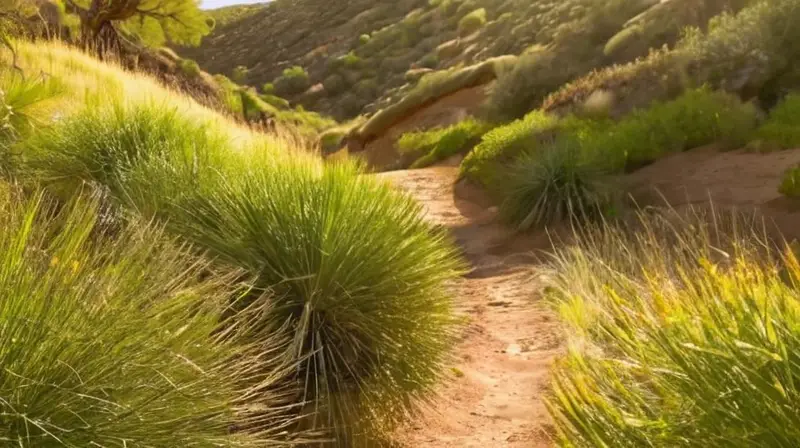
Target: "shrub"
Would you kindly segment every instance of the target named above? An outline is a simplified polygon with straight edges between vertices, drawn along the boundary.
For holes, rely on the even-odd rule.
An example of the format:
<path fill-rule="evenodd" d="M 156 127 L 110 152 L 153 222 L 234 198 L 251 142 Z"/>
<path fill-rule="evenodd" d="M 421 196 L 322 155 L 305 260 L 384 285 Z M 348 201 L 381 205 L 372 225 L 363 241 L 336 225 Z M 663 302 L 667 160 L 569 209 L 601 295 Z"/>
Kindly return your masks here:
<path fill-rule="evenodd" d="M 467 177 L 489 187 L 494 184 L 496 170 L 504 164 L 510 161 L 525 150 L 532 149 L 538 145 L 538 136 L 553 130 L 558 122 L 557 118 L 535 110 L 522 119 L 518 120 L 507 125 L 495 128 L 484 135 L 480 144 L 475 147 L 465 158 L 462 162 L 460 170 L 461 176 Z"/>
<path fill-rule="evenodd" d="M 179 67 L 182 73 L 186 76 L 193 79 L 199 76 L 201 72 L 199 65 L 194 60 L 188 59 L 182 59 L 179 63 Z"/>
<path fill-rule="evenodd" d="M 274 307 L 263 307 L 261 331 L 254 335 L 259 340 L 284 327 L 293 332 L 292 345 L 286 353 L 299 363 L 295 379 L 305 390 L 301 399 L 309 402 L 309 425 L 327 429 L 330 425 L 341 444 L 348 445 L 350 438 L 369 436 L 391 426 L 432 389 L 442 371 L 441 364 L 450 346 L 453 321 L 445 283 L 461 271 L 455 250 L 441 230 L 436 230 L 420 216 L 420 207 L 411 199 L 376 179 L 362 174 L 352 165 L 329 165 L 286 147 L 253 148 L 245 152 L 226 151 L 225 142 L 192 125 L 191 119 L 152 106 L 145 110 L 78 116 L 59 125 L 48 135 L 29 143 L 28 153 L 40 154 L 36 161 L 46 183 L 63 182 L 62 169 L 76 177 L 102 184 L 123 206 L 163 220 L 171 231 L 217 259 L 221 264 L 237 266 L 253 276 L 256 289 L 268 288 L 275 292 Z"/>
<path fill-rule="evenodd" d="M 244 380 L 254 380 L 251 363 L 261 362 L 269 371 L 269 360 L 252 358 L 248 348 L 236 345 L 236 333 L 218 331 L 221 314 L 233 292 L 231 276 L 208 276 L 209 264 L 164 240 L 159 229 L 143 227 L 116 228 L 112 240 L 98 221 L 98 207 L 91 201 L 78 201 L 58 211 L 38 194 L 28 201 L 13 193 L 0 199 L 0 252 L 0 290 L 4 291 L 0 314 L 3 342 L 0 358 L 6 373 L 0 382 L 4 423 L 0 429 L 0 438 L 27 446 L 121 446 L 122 441 L 129 446 L 213 446 L 258 447 L 269 443 L 286 422 L 263 420 L 274 426 L 260 435 L 231 434 L 231 427 L 250 421 L 241 400 L 248 392 L 240 387 Z M 267 351 L 276 347 L 274 337 L 263 346 Z M 263 376 L 269 386 L 271 373 Z M 262 407 L 264 415 L 275 411 Z"/>
<path fill-rule="evenodd" d="M 724 149 L 739 148 L 744 146 L 752 136 L 757 123 L 757 110 L 750 104 L 743 104 L 736 97 L 720 92 L 713 92 L 706 89 L 697 89 L 688 91 L 675 100 L 664 103 L 657 103 L 646 109 L 635 112 L 610 129 L 606 136 L 595 139 L 597 151 L 607 154 L 607 160 L 630 169 L 649 163 L 670 152 L 686 150 L 713 143 L 720 143 Z"/>
<path fill-rule="evenodd" d="M 782 148 L 791 148 L 800 147 L 800 94 L 789 94 L 786 98 L 785 98 L 770 112 L 768 120 L 759 128 L 756 134 L 758 138 L 770 143 L 775 144 Z"/>
<path fill-rule="evenodd" d="M 323 80 L 323 85 L 326 91 L 330 96 L 334 96 L 338 95 L 346 90 L 347 84 L 344 78 L 339 74 L 331 74 Z"/>
<path fill-rule="evenodd" d="M 376 80 L 373 78 L 371 79 L 365 79 L 360 81 L 353 86 L 353 90 L 355 94 L 362 98 L 368 98 L 366 99 L 374 98 L 379 92 L 379 86 Z"/>
<path fill-rule="evenodd" d="M 487 21 L 487 13 L 485 8 L 479 8 L 467 14 L 460 19 L 458 25 L 458 29 L 459 35 L 464 36 L 470 35 L 485 25 Z"/>
<path fill-rule="evenodd" d="M 779 187 L 779 192 L 785 196 L 793 198 L 800 198 L 800 167 L 792 167 L 784 173 L 783 178 Z"/>
<path fill-rule="evenodd" d="M 363 34 L 359 36 L 359 43 L 362 45 L 366 45 L 371 39 L 371 38 L 369 34 Z"/>
<path fill-rule="evenodd" d="M 244 84 L 246 81 L 249 74 L 249 70 L 246 66 L 240 65 L 235 67 L 232 73 L 232 77 L 233 81 L 239 84 Z"/>
<path fill-rule="evenodd" d="M 273 83 L 265 83 L 262 87 L 262 91 L 264 95 L 273 95 L 275 91 L 275 87 Z"/>
<path fill-rule="evenodd" d="M 356 55 L 354 51 L 351 51 L 342 57 L 343 66 L 350 69 L 355 69 L 359 68 L 362 64 L 362 59 Z"/>
<path fill-rule="evenodd" d="M 596 218 L 606 212 L 611 204 L 611 190 L 608 185 L 601 165 L 587 157 L 579 141 L 571 136 L 558 138 L 552 145 L 527 151 L 514 161 L 504 175 L 503 184 L 504 198 L 500 208 L 502 217 L 522 230 L 554 224 L 567 220 L 584 220 Z"/>
<path fill-rule="evenodd" d="M 439 57 L 434 53 L 429 53 L 421 59 L 419 65 L 424 68 L 434 69 L 438 67 L 439 63 Z"/>
<path fill-rule="evenodd" d="M 443 284 L 459 271 L 454 249 L 419 216 L 420 208 L 408 198 L 346 166 L 338 165 L 323 170 L 304 162 L 293 162 L 269 170 L 253 168 L 209 195 L 199 195 L 171 221 L 198 246 L 259 276 L 258 285 L 273 287 L 282 304 L 266 318 L 273 329 L 291 321 L 295 336 L 294 351 L 302 364 L 297 378 L 304 382 L 308 399 L 317 401 L 323 425 L 333 424 L 341 442 L 392 426 L 417 399 L 425 396 L 442 372 L 441 363 L 451 341 L 449 332 L 453 322 Z"/>
<path fill-rule="evenodd" d="M 291 107 L 289 101 L 276 95 L 265 94 L 259 96 L 263 101 L 277 109 L 287 109 Z"/>
<path fill-rule="evenodd" d="M 734 216 L 678 215 L 673 211 L 657 213 L 644 213 L 627 229 L 611 227 L 584 233 L 576 246 L 558 251 L 553 265 L 557 272 L 553 290 L 572 339 L 570 354 L 556 365 L 553 392 L 549 407 L 565 446 L 682 446 L 690 440 L 692 445 L 719 446 L 720 441 L 729 446 L 789 446 L 800 436 L 792 422 L 798 416 L 795 408 L 797 365 L 793 360 L 800 340 L 797 324 L 800 314 L 798 291 L 799 265 L 795 255 L 787 249 L 784 260 L 778 260 L 766 250 L 763 223 Z M 780 272 L 775 265 L 784 264 Z"/>
<path fill-rule="evenodd" d="M 500 77 L 491 91 L 486 104 L 486 114 L 492 121 L 500 123 L 510 121 L 525 116 L 529 111 L 538 108 L 539 104 L 546 96 L 571 79 L 590 68 L 587 63 L 579 59 L 563 58 L 557 54 L 549 51 L 524 54 L 511 72 Z"/>
<path fill-rule="evenodd" d="M 421 155 L 411 166 L 413 168 L 422 168 L 459 153 L 467 151 L 480 140 L 481 136 L 489 130 L 488 124 L 469 118 L 451 126 L 427 131 L 407 133 L 402 136 L 397 143 L 401 153 L 414 153 Z"/>
<path fill-rule="evenodd" d="M 275 93 L 280 96 L 289 95 L 295 95 L 304 92 L 309 88 L 311 84 L 309 76 L 303 67 L 298 66 L 294 66 L 284 70 L 281 76 L 275 80 L 274 84 L 275 88 Z"/>
<path fill-rule="evenodd" d="M 233 115 L 238 117 L 243 115 L 243 109 L 240 92 L 239 94 L 240 87 L 225 76 L 219 74 L 214 76 L 214 80 L 220 88 L 223 103 L 229 112 Z"/>

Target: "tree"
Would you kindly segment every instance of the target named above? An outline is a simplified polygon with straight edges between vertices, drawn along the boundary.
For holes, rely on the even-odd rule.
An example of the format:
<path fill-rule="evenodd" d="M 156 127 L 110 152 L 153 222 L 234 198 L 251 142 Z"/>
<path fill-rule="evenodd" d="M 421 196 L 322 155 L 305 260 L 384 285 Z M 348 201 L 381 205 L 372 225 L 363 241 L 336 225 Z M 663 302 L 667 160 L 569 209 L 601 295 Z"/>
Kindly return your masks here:
<path fill-rule="evenodd" d="M 184 45 L 198 45 L 202 37 L 208 34 L 213 26 L 213 20 L 200 10 L 198 0 L 67 0 L 67 11 L 79 17 L 83 46 L 102 46 L 114 45 L 114 40 L 118 39 L 120 32 L 137 37 L 145 43 L 156 47 L 168 42 Z"/>

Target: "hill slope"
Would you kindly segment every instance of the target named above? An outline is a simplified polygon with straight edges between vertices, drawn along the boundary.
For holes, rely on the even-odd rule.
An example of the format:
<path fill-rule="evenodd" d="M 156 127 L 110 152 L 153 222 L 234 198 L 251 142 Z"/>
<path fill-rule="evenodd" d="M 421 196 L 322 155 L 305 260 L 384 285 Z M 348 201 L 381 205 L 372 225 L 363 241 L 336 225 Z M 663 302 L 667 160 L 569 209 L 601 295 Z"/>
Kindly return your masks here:
<path fill-rule="evenodd" d="M 567 2 L 516 0 L 404 0 L 399 2 L 302 0 L 293 2 L 279 0 L 258 8 L 248 7 L 220 10 L 214 14 L 220 20 L 217 29 L 197 48 L 178 49 L 182 56 L 194 59 L 208 71 L 233 76 L 236 66 L 245 66 L 248 70 L 243 81 L 258 87 L 273 82 L 281 95 L 290 97 L 307 106 L 344 118 L 352 117 L 390 90 L 406 83 L 406 71 L 419 68 L 442 69 L 464 64 L 470 64 L 503 54 L 519 54 L 535 45 L 546 46 L 583 30 L 587 21 L 594 23 L 612 21 L 608 25 L 602 23 L 601 43 L 613 36 L 628 19 L 655 3 L 648 0 L 620 3 L 613 1 L 613 14 L 587 0 L 572 0 Z M 308 80 L 292 86 L 282 73 L 293 66 L 301 66 L 307 74 Z M 318 87 L 305 92 L 312 84 Z"/>

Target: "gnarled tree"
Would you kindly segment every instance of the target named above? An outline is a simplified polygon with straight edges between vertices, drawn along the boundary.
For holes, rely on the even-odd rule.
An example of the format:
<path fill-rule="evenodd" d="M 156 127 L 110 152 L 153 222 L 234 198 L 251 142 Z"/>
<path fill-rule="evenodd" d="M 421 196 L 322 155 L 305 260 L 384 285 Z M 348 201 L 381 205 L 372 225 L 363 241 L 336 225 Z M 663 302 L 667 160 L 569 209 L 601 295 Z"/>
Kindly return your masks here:
<path fill-rule="evenodd" d="M 117 45 L 120 34 L 135 36 L 150 45 L 163 45 L 166 41 L 183 45 L 198 45 L 202 37 L 208 34 L 213 26 L 213 21 L 201 11 L 197 0 L 66 0 L 68 12 L 74 14 L 80 19 L 81 39 L 83 45 L 87 47 L 95 47 L 100 50 Z"/>

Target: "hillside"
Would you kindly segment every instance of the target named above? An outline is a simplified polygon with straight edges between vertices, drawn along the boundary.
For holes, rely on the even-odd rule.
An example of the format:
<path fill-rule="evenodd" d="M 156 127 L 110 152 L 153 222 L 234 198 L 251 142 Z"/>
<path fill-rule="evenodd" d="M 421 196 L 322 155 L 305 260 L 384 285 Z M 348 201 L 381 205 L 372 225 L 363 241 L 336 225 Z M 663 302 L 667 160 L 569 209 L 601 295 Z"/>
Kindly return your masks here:
<path fill-rule="evenodd" d="M 306 107 L 346 120 L 364 112 L 371 113 L 393 102 L 412 84 L 425 72 L 472 64 L 500 55 L 554 53 L 568 59 L 563 64 L 582 61 L 572 76 L 613 63 L 626 62 L 647 54 L 650 49 L 675 42 L 684 26 L 701 25 L 726 8 L 739 9 L 744 1 L 728 0 L 696 4 L 685 0 L 658 1 L 650 0 L 596 2 L 588 0 L 451 0 L 357 1 L 279 0 L 260 7 L 247 6 L 226 8 L 211 13 L 220 18 L 218 26 L 197 48 L 178 48 L 180 55 L 196 60 L 205 70 L 234 77 L 236 67 L 247 68 L 241 81 L 287 98 Z"/>

